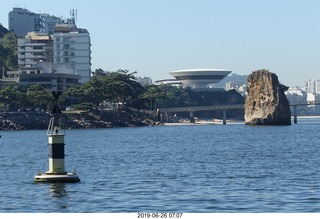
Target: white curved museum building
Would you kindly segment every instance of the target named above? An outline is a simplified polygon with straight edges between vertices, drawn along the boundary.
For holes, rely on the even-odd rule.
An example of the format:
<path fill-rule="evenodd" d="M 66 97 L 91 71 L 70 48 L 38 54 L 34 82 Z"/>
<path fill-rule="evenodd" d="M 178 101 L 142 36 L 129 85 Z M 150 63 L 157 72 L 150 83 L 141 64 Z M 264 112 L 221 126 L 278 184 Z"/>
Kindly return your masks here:
<path fill-rule="evenodd" d="M 222 69 L 185 69 L 187 70 L 183 70 L 173 71 L 169 73 L 179 81 L 182 82 L 184 87 L 188 86 L 195 89 L 208 88 L 208 85 L 211 84 L 220 82 L 223 79 L 229 74 L 233 71 L 231 71 Z"/>

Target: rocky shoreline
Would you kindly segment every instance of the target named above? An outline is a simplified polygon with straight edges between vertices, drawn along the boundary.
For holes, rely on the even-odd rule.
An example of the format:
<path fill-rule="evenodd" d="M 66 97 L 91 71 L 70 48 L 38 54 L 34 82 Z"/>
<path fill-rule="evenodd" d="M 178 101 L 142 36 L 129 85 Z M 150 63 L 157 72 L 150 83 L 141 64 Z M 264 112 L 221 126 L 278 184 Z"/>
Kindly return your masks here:
<path fill-rule="evenodd" d="M 122 127 L 143 126 L 147 126 L 160 125 L 157 121 L 155 116 L 150 114 L 135 112 L 126 112 L 111 112 L 102 114 L 97 112 L 66 113 L 61 114 L 62 123 L 65 129 L 80 129 L 101 128 Z M 47 129 L 50 119 L 50 114 L 46 113 L 30 112 L 0 112 L 0 130 L 42 130 Z"/>

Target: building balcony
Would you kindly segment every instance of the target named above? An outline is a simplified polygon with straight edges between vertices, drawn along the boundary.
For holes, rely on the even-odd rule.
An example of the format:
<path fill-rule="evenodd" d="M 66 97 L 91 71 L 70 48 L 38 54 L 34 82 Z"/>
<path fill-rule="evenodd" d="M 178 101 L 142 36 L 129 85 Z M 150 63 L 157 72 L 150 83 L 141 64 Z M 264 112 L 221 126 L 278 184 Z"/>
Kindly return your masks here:
<path fill-rule="evenodd" d="M 36 43 L 30 42 L 32 43 L 25 43 L 25 45 L 23 46 L 28 47 L 40 46 L 43 47 L 41 46 L 45 46 L 48 44 L 46 43 Z"/>
<path fill-rule="evenodd" d="M 31 54 L 27 54 L 23 57 L 26 59 L 39 58 L 44 58 L 47 56 L 43 55 L 37 55 Z"/>
<path fill-rule="evenodd" d="M 25 52 L 25 48 L 21 49 L 23 48 L 18 47 L 18 53 Z"/>

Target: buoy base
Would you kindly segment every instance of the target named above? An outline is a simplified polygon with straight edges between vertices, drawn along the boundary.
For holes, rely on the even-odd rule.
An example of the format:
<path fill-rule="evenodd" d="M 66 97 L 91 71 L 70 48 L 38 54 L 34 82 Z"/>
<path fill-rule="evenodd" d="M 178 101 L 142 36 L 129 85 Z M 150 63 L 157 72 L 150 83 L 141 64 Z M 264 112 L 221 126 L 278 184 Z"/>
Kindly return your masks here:
<path fill-rule="evenodd" d="M 76 173 L 43 173 L 39 172 L 35 177 L 34 180 L 35 182 L 48 183 L 73 183 L 80 182 L 80 180 Z"/>

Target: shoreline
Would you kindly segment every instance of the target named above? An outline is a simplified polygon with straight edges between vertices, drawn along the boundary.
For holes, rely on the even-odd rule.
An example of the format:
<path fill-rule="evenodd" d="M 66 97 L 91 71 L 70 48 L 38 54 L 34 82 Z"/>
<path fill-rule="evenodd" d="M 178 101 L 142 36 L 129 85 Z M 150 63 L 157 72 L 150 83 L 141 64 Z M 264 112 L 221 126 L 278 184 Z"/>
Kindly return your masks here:
<path fill-rule="evenodd" d="M 164 126 L 174 126 L 191 125 L 223 125 L 223 120 L 220 120 L 217 119 L 213 120 L 201 120 L 194 123 L 186 122 L 167 123 L 164 123 Z M 239 120 L 226 120 L 226 124 L 230 125 L 233 124 L 243 124 L 246 122 Z"/>
<path fill-rule="evenodd" d="M 151 115 L 147 114 L 140 113 L 128 111 L 106 113 L 102 114 L 92 111 L 93 112 L 69 113 L 64 113 L 60 115 L 61 122 L 63 125 L 64 129 L 84 129 L 107 128 L 119 127 L 150 126 L 157 125 L 159 124 Z M 51 116 L 49 113 L 37 112 L 2 112 L 0 115 L 0 131 L 13 130 L 40 130 L 47 129 L 50 121 Z"/>
<path fill-rule="evenodd" d="M 192 125 L 223 125 L 223 120 L 216 119 L 214 120 L 201 120 L 194 123 L 191 123 L 187 121 L 172 123 L 163 123 L 164 126 L 175 126 Z M 226 120 L 226 124 L 229 125 L 241 124 L 245 124 L 245 121 L 239 120 Z M 299 119 L 320 119 L 320 116 L 297 116 L 298 122 L 299 124 Z M 293 120 L 294 118 L 292 115 L 291 119 Z"/>
<path fill-rule="evenodd" d="M 122 113 L 118 115 L 110 114 L 106 114 L 102 116 L 93 112 L 69 113 L 63 113 L 61 116 L 65 129 L 88 129 L 103 128 L 124 127 L 147 126 L 168 126 L 213 125 L 223 125 L 223 119 L 208 119 L 198 120 L 194 123 L 191 123 L 188 119 L 173 123 L 159 123 L 156 118 L 152 118 L 148 115 L 131 112 Z M 34 112 L 30 113 L 20 112 L 0 112 L 0 131 L 11 130 L 43 130 L 47 129 L 49 123 L 50 115 L 43 113 L 38 113 Z M 300 122 L 304 123 L 312 120 L 316 120 L 320 119 L 320 115 L 318 116 L 297 116 L 298 123 Z M 245 120 L 236 120 L 230 119 L 225 121 L 227 125 L 238 125 L 245 124 Z M 295 117 L 291 116 L 292 124 Z"/>

